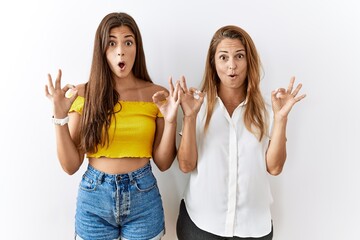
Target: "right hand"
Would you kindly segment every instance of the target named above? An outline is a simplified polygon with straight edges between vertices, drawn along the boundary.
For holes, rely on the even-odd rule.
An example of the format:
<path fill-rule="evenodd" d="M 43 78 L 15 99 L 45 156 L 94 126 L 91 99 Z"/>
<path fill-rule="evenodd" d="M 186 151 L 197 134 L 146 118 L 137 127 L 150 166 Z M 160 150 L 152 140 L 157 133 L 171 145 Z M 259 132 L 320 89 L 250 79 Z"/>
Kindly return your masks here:
<path fill-rule="evenodd" d="M 179 87 L 180 89 L 179 83 L 176 83 L 175 89 L 172 82 L 172 78 L 170 76 L 169 81 L 170 90 L 169 92 L 162 90 L 164 91 L 159 91 L 154 94 L 152 98 L 154 103 L 157 105 L 165 120 L 166 121 L 170 123 L 176 123 L 177 118 L 178 108 L 180 104 L 179 91 Z"/>
<path fill-rule="evenodd" d="M 189 117 L 196 117 L 196 116 L 199 111 L 204 99 L 205 94 L 194 88 L 192 88 L 188 89 L 186 83 L 185 77 L 183 75 L 180 80 L 180 84 L 181 88 L 180 95 L 181 102 L 180 104 L 183 111 L 184 116 Z"/>
<path fill-rule="evenodd" d="M 62 73 L 60 69 L 59 69 L 57 77 L 55 81 L 55 88 L 51 76 L 52 75 L 48 74 L 48 83 L 45 87 L 45 94 L 47 98 L 51 101 L 52 101 L 54 109 L 53 108 L 53 113 L 55 118 L 64 118 L 68 115 L 68 111 L 69 111 L 72 104 L 75 100 L 77 96 L 78 91 L 75 86 L 68 84 L 61 88 L 61 77 Z M 68 97 L 67 98 L 66 93 L 70 90 L 72 95 Z"/>

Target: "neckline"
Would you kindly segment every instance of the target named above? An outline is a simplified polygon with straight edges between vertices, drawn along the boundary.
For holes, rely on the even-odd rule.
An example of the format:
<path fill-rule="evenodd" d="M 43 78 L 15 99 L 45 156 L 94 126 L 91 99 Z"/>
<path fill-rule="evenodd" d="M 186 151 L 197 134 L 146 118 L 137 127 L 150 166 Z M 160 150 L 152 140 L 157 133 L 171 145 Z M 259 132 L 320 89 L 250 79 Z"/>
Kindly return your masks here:
<path fill-rule="evenodd" d="M 154 104 L 156 103 L 148 101 L 144 101 L 128 100 L 120 100 L 117 102 L 122 103 L 132 103 L 147 104 Z M 81 98 L 84 99 L 86 98 L 82 96 L 81 96 L 76 96 Z"/>

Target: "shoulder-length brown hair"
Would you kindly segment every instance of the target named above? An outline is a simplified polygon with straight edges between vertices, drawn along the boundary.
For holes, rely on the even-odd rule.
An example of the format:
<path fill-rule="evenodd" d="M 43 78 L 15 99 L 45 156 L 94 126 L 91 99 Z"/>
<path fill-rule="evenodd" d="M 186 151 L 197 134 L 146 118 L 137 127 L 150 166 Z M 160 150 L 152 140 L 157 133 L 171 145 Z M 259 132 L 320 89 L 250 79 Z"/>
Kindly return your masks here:
<path fill-rule="evenodd" d="M 136 48 L 136 56 L 132 71 L 137 78 L 150 82 L 152 82 L 147 70 L 141 34 L 139 29 L 135 21 L 130 15 L 121 12 L 119 13 L 114 12 L 109 14 L 104 17 L 98 27 L 95 35 L 93 56 L 89 80 L 86 84 L 85 93 L 85 102 L 82 116 L 80 134 L 80 149 L 88 153 L 93 153 L 97 151 L 97 147 L 100 143 L 103 146 L 109 143 L 109 136 L 108 132 L 112 117 L 114 114 L 114 107 L 119 101 L 120 97 L 118 93 L 115 89 L 115 80 L 113 79 L 111 70 L 107 62 L 106 51 L 108 47 L 110 30 L 116 27 L 125 26 L 129 27 L 135 36 Z"/>
<path fill-rule="evenodd" d="M 247 63 L 246 92 L 246 101 L 244 117 L 244 122 L 247 129 L 258 137 L 259 141 L 261 140 L 266 133 L 267 129 L 266 120 L 267 116 L 264 99 L 261 94 L 260 87 L 260 76 L 261 62 L 254 43 L 249 34 L 239 27 L 228 25 L 230 26 L 225 26 L 217 30 L 213 36 L 208 50 L 201 90 L 207 93 L 207 112 L 205 126 L 205 131 L 209 124 L 213 111 L 217 94 L 217 91 L 220 80 L 216 71 L 215 60 L 215 55 L 217 47 L 222 40 L 227 38 L 232 39 L 239 39 L 245 47 Z"/>

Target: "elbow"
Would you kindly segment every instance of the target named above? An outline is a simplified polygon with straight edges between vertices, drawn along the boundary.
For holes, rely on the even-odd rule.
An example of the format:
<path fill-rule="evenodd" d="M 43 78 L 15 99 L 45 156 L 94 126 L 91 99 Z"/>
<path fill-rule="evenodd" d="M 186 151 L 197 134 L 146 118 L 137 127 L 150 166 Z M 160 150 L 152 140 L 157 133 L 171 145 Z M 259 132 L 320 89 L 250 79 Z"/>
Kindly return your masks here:
<path fill-rule="evenodd" d="M 194 169 L 195 168 L 187 167 L 180 167 L 180 170 L 184 173 L 189 173 L 193 171 Z"/>
<path fill-rule="evenodd" d="M 71 176 L 72 175 L 76 173 L 79 168 L 77 168 L 66 166 L 62 166 L 63 171 L 69 175 Z"/>
<path fill-rule="evenodd" d="M 76 158 L 72 156 L 66 156 L 59 154 L 58 153 L 58 158 L 63 171 L 69 175 L 73 175 L 74 174 L 79 170 L 81 165 L 83 161 L 83 155 L 78 158 Z"/>
<path fill-rule="evenodd" d="M 181 151 L 182 149 L 180 148 L 177 155 L 178 165 L 179 163 L 179 168 L 183 173 L 187 173 L 191 172 L 196 168 L 197 164 L 197 152 L 194 154 L 190 154 L 186 151 Z"/>
<path fill-rule="evenodd" d="M 269 174 L 273 176 L 277 176 L 281 174 L 283 168 L 281 167 L 275 167 L 273 168 L 268 168 L 267 170 Z"/>
<path fill-rule="evenodd" d="M 76 173 L 77 172 L 71 169 L 69 169 L 63 168 L 63 169 L 65 172 L 66 173 L 71 176 L 72 175 Z"/>
<path fill-rule="evenodd" d="M 155 158 L 154 156 L 153 161 L 157 167 L 161 172 L 165 172 L 167 170 L 172 166 L 173 162 L 175 159 L 175 155 L 168 158 L 164 159 Z"/>
<path fill-rule="evenodd" d="M 179 165 L 179 169 L 184 173 L 189 173 L 193 171 L 196 167 L 196 164 L 192 164 L 188 162 L 184 161 L 182 161 L 178 159 Z"/>
<path fill-rule="evenodd" d="M 284 154 L 279 157 L 275 157 L 272 155 L 267 155 L 267 172 L 273 176 L 277 176 L 281 174 L 282 171 L 287 157 L 286 152 Z"/>
<path fill-rule="evenodd" d="M 158 168 L 161 172 L 165 172 L 167 170 L 172 166 L 170 165 L 166 165 L 168 166 L 158 166 Z"/>

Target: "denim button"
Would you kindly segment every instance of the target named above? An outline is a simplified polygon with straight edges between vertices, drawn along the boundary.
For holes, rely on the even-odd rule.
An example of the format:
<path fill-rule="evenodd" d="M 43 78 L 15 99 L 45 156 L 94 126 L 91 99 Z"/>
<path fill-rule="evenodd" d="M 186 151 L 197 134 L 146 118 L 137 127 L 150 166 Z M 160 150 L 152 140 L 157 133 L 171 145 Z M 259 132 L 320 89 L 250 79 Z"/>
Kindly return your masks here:
<path fill-rule="evenodd" d="M 121 180 L 121 176 L 119 174 L 117 177 L 116 175 L 116 180 L 119 181 Z"/>

